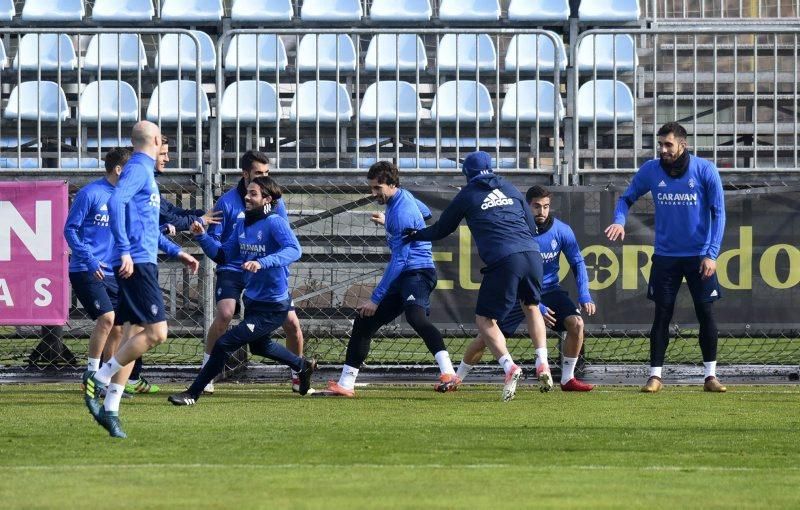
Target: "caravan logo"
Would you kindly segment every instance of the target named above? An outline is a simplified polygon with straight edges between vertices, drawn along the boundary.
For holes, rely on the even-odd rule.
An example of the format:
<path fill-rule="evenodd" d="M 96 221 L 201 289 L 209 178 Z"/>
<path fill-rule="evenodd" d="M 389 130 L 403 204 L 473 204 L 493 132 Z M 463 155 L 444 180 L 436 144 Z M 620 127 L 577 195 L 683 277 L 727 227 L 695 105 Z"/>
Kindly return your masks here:
<path fill-rule="evenodd" d="M 501 206 L 512 205 L 513 201 L 507 197 L 499 190 L 495 189 L 487 195 L 482 204 L 481 207 L 482 210 L 486 210 L 493 207 Z"/>

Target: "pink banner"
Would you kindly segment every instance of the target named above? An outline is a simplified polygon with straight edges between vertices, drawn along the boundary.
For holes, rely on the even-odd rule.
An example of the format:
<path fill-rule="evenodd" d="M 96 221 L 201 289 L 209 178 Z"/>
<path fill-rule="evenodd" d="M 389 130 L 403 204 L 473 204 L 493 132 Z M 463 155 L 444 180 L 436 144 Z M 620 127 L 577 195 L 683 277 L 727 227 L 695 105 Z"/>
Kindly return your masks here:
<path fill-rule="evenodd" d="M 68 187 L 66 181 L 35 181 L 31 182 L 0 182 L 0 325 L 62 325 L 67 322 L 69 309 L 68 266 L 68 251 L 63 232 L 68 206 Z"/>

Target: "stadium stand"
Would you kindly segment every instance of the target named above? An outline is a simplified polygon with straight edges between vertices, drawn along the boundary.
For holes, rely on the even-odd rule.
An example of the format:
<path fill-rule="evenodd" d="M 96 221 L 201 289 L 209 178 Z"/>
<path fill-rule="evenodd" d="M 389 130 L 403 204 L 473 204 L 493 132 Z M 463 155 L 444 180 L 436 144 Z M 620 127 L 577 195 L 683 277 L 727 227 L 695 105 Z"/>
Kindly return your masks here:
<path fill-rule="evenodd" d="M 363 14 L 361 3 L 359 0 L 305 0 L 302 5 L 301 18 L 304 21 L 312 21 L 333 23 L 344 22 L 359 21 Z"/>
<path fill-rule="evenodd" d="M 430 4 L 430 0 L 373 0 L 369 14 L 371 21 L 378 22 L 411 22 L 430 21 L 432 14 L 432 9 Z"/>
<path fill-rule="evenodd" d="M 242 80 L 229 85 L 223 94 L 218 113 L 221 122 L 228 124 L 239 123 L 245 125 L 253 125 L 265 123 L 274 123 L 278 121 L 279 115 L 276 105 L 279 104 L 275 87 L 271 84 L 263 81 L 247 80 Z"/>
<path fill-rule="evenodd" d="M 634 100 L 630 89 L 623 83 L 618 81 L 602 79 L 589 81 L 583 84 L 578 92 L 577 107 L 579 113 L 578 118 L 579 122 L 584 123 L 596 122 L 601 123 L 610 123 L 633 122 L 634 118 Z"/>
<path fill-rule="evenodd" d="M 300 84 L 292 100 L 290 111 L 290 121 L 296 121 L 303 123 L 321 122 L 322 123 L 347 122 L 352 118 L 353 112 L 349 94 L 343 84 L 327 80 L 312 80 Z"/>
<path fill-rule="evenodd" d="M 14 59 L 13 68 L 20 68 L 24 71 L 35 71 L 39 68 L 43 71 L 72 70 L 77 67 L 77 56 L 71 39 L 66 34 L 27 34 L 20 39 L 17 53 Z"/>
<path fill-rule="evenodd" d="M 160 17 L 161 21 L 170 22 L 190 23 L 205 22 L 217 22 L 221 20 L 224 13 L 223 4 L 222 0 L 164 0 L 161 10 Z"/>
<path fill-rule="evenodd" d="M 131 85 L 125 82 L 116 80 L 104 80 L 96 82 L 90 82 L 81 93 L 79 107 L 82 119 L 87 122 L 124 122 L 131 123 L 137 121 L 139 117 L 139 106 L 135 91 Z"/>
<path fill-rule="evenodd" d="M 193 80 L 166 80 L 156 86 L 149 101 L 146 116 L 147 120 L 159 123 L 183 123 L 194 124 L 199 120 L 205 123 L 210 117 L 210 108 L 208 98 L 204 91 L 198 87 L 197 82 Z M 196 101 L 199 92 L 201 103 L 200 112 L 196 109 Z"/>
<path fill-rule="evenodd" d="M 266 72 L 285 71 L 288 63 L 286 49 L 282 39 L 273 34 L 235 34 L 227 43 L 224 64 L 226 72 L 253 73 L 257 71 Z"/>
<path fill-rule="evenodd" d="M 437 55 L 438 67 L 441 71 L 474 71 L 478 69 L 482 71 L 494 71 L 497 66 L 497 56 L 493 42 L 487 34 L 446 34 L 441 39 Z"/>
<path fill-rule="evenodd" d="M 297 50 L 297 69 L 301 72 L 354 72 L 356 68 L 356 52 L 352 39 L 344 34 L 306 34 L 301 40 Z"/>
<path fill-rule="evenodd" d="M 141 36 L 134 34 L 117 34 L 105 33 L 103 34 L 96 34 L 91 37 L 88 44 L 83 62 L 83 68 L 88 71 L 105 70 L 135 71 L 146 68 L 148 64 L 147 56 Z"/>
<path fill-rule="evenodd" d="M 439 19 L 443 21 L 454 22 L 477 22 L 496 21 L 500 19 L 501 12 L 499 0 L 441 0 L 439 14 Z"/>
<path fill-rule="evenodd" d="M 382 81 L 377 83 L 370 84 L 363 97 L 359 116 L 362 122 L 388 122 L 413 123 L 419 119 L 422 107 L 414 86 L 407 82 Z"/>
<path fill-rule="evenodd" d="M 195 70 L 197 56 L 195 44 L 188 34 L 165 34 L 159 42 L 158 54 L 156 55 L 155 66 L 167 71 Z M 209 35 L 201 31 L 193 30 L 191 31 L 200 41 L 200 53 L 201 67 L 204 72 L 212 72 L 217 68 L 215 44 Z"/>
<path fill-rule="evenodd" d="M 634 40 L 630 35 L 600 34 L 584 38 L 578 48 L 576 64 L 581 71 L 590 71 L 595 70 L 600 73 L 632 71 L 636 69 L 638 62 Z"/>
<path fill-rule="evenodd" d="M 566 70 L 567 62 L 566 50 L 557 35 L 553 33 L 553 37 L 560 43 L 556 52 L 552 39 L 544 35 L 526 34 L 514 35 L 509 42 L 505 58 L 505 71 L 514 72 L 518 67 L 520 71 L 535 71 L 552 72 L 556 67 L 556 56 L 560 56 L 558 68 L 562 71 Z"/>
<path fill-rule="evenodd" d="M 155 15 L 155 10 L 152 0 L 95 0 L 91 14 L 91 20 L 98 23 L 107 22 L 149 22 Z"/>
<path fill-rule="evenodd" d="M 564 115 L 563 103 L 560 96 L 556 96 L 555 86 L 551 83 L 543 81 L 524 80 L 517 83 L 511 84 L 505 95 L 501 112 L 501 120 L 505 123 L 524 123 L 528 124 L 538 122 L 552 124 L 556 119 L 560 122 Z M 558 112 L 557 117 L 554 108 L 555 100 L 558 100 Z"/>
<path fill-rule="evenodd" d="M 397 71 L 403 72 L 426 71 L 428 63 L 426 51 L 421 38 L 414 34 L 378 34 L 370 39 L 365 59 L 364 67 L 366 71 L 374 71 L 378 68 L 382 71 Z"/>
<path fill-rule="evenodd" d="M 83 0 L 26 0 L 22 10 L 22 20 L 28 22 L 71 22 L 83 20 L 85 13 L 85 9 Z"/>
<path fill-rule="evenodd" d="M 293 18 L 294 12 L 292 5 L 291 0 L 234 0 L 231 10 L 231 21 L 239 23 L 280 22 L 289 22 Z"/>
<path fill-rule="evenodd" d="M 494 111 L 488 89 L 482 83 L 471 80 L 460 80 L 458 81 L 449 81 L 442 84 L 437 91 L 432 103 L 431 112 L 431 119 L 446 123 L 483 122 L 491 122 L 494 116 Z"/>
<path fill-rule="evenodd" d="M 57 83 L 50 81 L 28 81 L 17 84 L 11 92 L 5 109 L 2 116 L 7 119 L 18 119 L 22 121 L 32 121 L 53 122 L 62 121 L 70 117 L 70 111 L 64 91 Z"/>
<path fill-rule="evenodd" d="M 569 19 L 570 11 L 568 0 L 511 0 L 508 10 L 508 19 L 511 21 L 531 21 L 547 23 L 552 22 L 565 22 Z"/>

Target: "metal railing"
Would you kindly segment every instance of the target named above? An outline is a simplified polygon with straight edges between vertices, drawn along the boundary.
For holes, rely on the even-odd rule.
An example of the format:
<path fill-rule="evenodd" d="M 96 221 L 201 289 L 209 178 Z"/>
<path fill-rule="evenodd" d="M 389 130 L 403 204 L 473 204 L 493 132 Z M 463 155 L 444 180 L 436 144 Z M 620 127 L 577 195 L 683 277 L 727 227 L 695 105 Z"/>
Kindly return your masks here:
<path fill-rule="evenodd" d="M 701 21 L 705 22 L 717 20 L 733 21 L 738 20 L 750 22 L 760 19 L 773 21 L 780 20 L 796 24 L 800 15 L 800 1 L 796 0 L 640 0 L 644 18 L 656 21 Z"/>

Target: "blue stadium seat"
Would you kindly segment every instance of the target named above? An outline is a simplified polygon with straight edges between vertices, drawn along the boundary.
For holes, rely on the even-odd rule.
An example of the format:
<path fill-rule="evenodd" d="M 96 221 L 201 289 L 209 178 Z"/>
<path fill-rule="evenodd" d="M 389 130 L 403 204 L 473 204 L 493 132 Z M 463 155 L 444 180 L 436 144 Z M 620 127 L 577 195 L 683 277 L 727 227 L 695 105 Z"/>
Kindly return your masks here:
<path fill-rule="evenodd" d="M 481 72 L 488 71 L 494 71 L 497 67 L 497 58 L 494 45 L 490 37 L 486 34 L 446 34 L 441 38 L 437 57 L 440 70 L 445 71 L 454 71 L 458 68 L 460 72 L 469 71 L 474 71 L 479 68 Z"/>
<path fill-rule="evenodd" d="M 511 0 L 508 10 L 508 19 L 512 21 L 530 21 L 553 22 L 566 22 L 570 14 L 570 9 L 568 0 Z"/>
<path fill-rule="evenodd" d="M 370 10 L 370 19 L 373 21 L 394 21 L 398 22 L 429 21 L 432 15 L 430 0 L 373 0 Z"/>
<path fill-rule="evenodd" d="M 160 41 L 155 63 L 156 68 L 160 64 L 162 70 L 173 71 L 177 70 L 194 71 L 196 67 L 196 46 L 192 38 L 185 34 L 177 34 L 173 33 L 164 35 Z M 202 71 L 213 71 L 216 67 L 216 55 L 215 46 L 209 35 L 201 31 L 191 31 L 200 39 L 200 45 L 201 67 Z"/>
<path fill-rule="evenodd" d="M 565 49 L 558 37 L 558 54 L 554 48 L 552 40 L 547 36 L 539 34 L 520 34 L 512 37 L 505 56 L 505 71 L 514 72 L 519 65 L 519 71 L 537 71 L 551 72 L 556 68 L 555 59 L 556 54 L 560 55 L 560 63 L 559 67 L 562 71 L 566 69 L 567 57 Z M 538 57 L 535 49 L 538 43 Z"/>
<path fill-rule="evenodd" d="M 422 107 L 417 93 L 413 85 L 404 81 L 382 81 L 369 85 L 361 101 L 360 114 L 360 121 L 373 123 L 378 120 L 392 124 L 398 121 L 402 123 L 413 123 L 419 118 Z"/>
<path fill-rule="evenodd" d="M 244 125 L 253 125 L 259 123 L 274 123 L 279 119 L 278 111 L 277 94 L 274 85 L 263 81 L 247 80 L 242 80 L 233 83 L 226 88 L 221 101 L 218 115 L 223 123 L 234 123 L 238 122 Z"/>
<path fill-rule="evenodd" d="M 41 161 L 37 158 L 22 158 L 18 160 L 17 158 L 0 158 L 0 168 L 11 169 L 17 168 L 28 169 L 42 168 Z"/>
<path fill-rule="evenodd" d="M 577 59 L 579 71 L 590 71 L 595 68 L 599 72 L 626 71 L 634 71 L 638 63 L 634 40 L 630 35 L 626 34 L 600 34 L 588 36 L 582 39 L 578 48 Z"/>
<path fill-rule="evenodd" d="M 235 72 L 237 68 L 242 72 L 254 73 L 257 68 L 262 72 L 275 72 L 275 70 L 284 71 L 287 65 L 287 55 L 283 41 L 274 34 L 236 34 L 227 42 L 224 63 L 225 71 L 230 72 Z"/>
<path fill-rule="evenodd" d="M 18 51 L 13 63 L 15 69 L 19 67 L 24 71 L 36 71 L 40 64 L 42 71 L 57 71 L 60 67 L 62 71 L 75 69 L 77 64 L 77 56 L 71 39 L 65 34 L 26 34 L 20 39 Z"/>
<path fill-rule="evenodd" d="M 478 120 L 482 122 L 489 122 L 493 119 L 494 113 L 490 95 L 485 85 L 471 80 L 462 80 L 458 81 L 449 81 L 442 84 L 437 91 L 432 104 L 431 113 L 431 119 L 446 123 L 465 122 L 474 122 Z"/>
<path fill-rule="evenodd" d="M 472 22 L 483 21 L 498 21 L 501 13 L 499 0 L 442 0 L 440 4 L 439 14 L 439 18 L 444 21 L 468 21 Z"/>
<path fill-rule="evenodd" d="M 98 22 L 103 22 L 112 21 L 119 22 L 142 21 L 150 21 L 155 14 L 155 12 L 152 0 L 96 0 L 92 10 L 92 20 Z"/>
<path fill-rule="evenodd" d="M 353 72 L 356 68 L 356 54 L 352 39 L 344 34 L 306 34 L 300 41 L 297 51 L 297 66 L 299 71 L 316 71 L 317 67 L 321 72 L 336 71 L 337 67 L 337 55 L 339 72 Z M 337 53 L 337 39 L 338 41 L 338 56 Z"/>
<path fill-rule="evenodd" d="M 342 22 L 355 21 L 359 21 L 363 14 L 360 0 L 304 0 L 301 12 L 301 20 L 306 21 Z"/>
<path fill-rule="evenodd" d="M 217 22 L 221 20 L 224 14 L 223 4 L 222 0 L 164 0 L 160 13 L 161 21 L 188 22 Z"/>
<path fill-rule="evenodd" d="M 196 108 L 197 84 L 194 80 L 168 80 L 162 82 L 154 89 L 148 105 L 146 119 L 158 123 L 159 113 L 162 122 L 171 123 L 178 122 L 180 112 L 180 122 L 193 124 L 197 123 L 198 113 Z M 205 92 L 201 88 L 200 95 L 201 102 L 199 116 L 200 120 L 204 122 L 208 120 L 210 113 L 208 98 Z M 159 106 L 159 97 L 163 98 Z"/>
<path fill-rule="evenodd" d="M 14 0 L 0 0 L 0 21 L 7 22 L 12 20 L 16 13 L 14 4 Z"/>
<path fill-rule="evenodd" d="M 424 46 L 420 37 L 414 34 L 389 34 L 380 34 L 373 37 L 370 41 L 365 60 L 365 70 L 374 71 L 379 68 L 383 71 L 394 71 L 398 68 L 402 72 L 424 71 L 427 67 L 427 58 Z"/>
<path fill-rule="evenodd" d="M 579 9 L 579 21 L 584 22 L 622 22 L 637 21 L 640 16 L 639 0 L 593 0 L 581 2 Z"/>
<path fill-rule="evenodd" d="M 64 91 L 57 83 L 50 81 L 28 81 L 17 84 L 11 92 L 3 117 L 7 119 L 19 119 L 25 121 L 36 121 L 40 114 L 42 122 L 56 122 L 60 119 L 62 121 L 70 117 L 70 112 Z"/>
<path fill-rule="evenodd" d="M 315 122 L 318 114 L 320 123 L 334 123 L 337 119 L 341 122 L 348 122 L 353 114 L 352 107 L 349 94 L 343 85 L 334 81 L 322 80 L 318 82 L 312 80 L 300 84 L 292 101 L 290 112 L 290 120 L 308 123 Z"/>
<path fill-rule="evenodd" d="M 22 12 L 22 21 L 46 21 L 50 22 L 81 21 L 85 15 L 84 0 L 26 0 Z"/>
<path fill-rule="evenodd" d="M 398 168 L 437 168 L 437 160 L 435 157 L 427 158 L 420 157 L 418 161 L 416 157 L 401 157 L 397 163 Z M 363 158 L 358 158 L 358 168 L 368 168 L 379 160 L 373 157 L 365 157 Z M 456 162 L 450 159 L 440 158 L 438 168 L 455 169 L 459 167 Z M 382 156 L 380 161 L 393 161 L 393 151 L 388 150 L 384 153 L 389 156 Z"/>
<path fill-rule="evenodd" d="M 592 123 L 596 117 L 598 123 L 613 123 L 616 115 L 616 122 L 634 122 L 634 102 L 632 93 L 625 83 L 612 80 L 598 80 L 585 83 L 579 88 L 576 107 L 579 123 Z M 598 101 L 595 103 L 595 96 Z"/>
<path fill-rule="evenodd" d="M 60 163 L 60 169 L 91 169 L 104 168 L 104 160 L 90 157 L 81 157 L 83 158 L 71 157 L 62 157 Z"/>
<path fill-rule="evenodd" d="M 516 123 L 518 119 L 521 124 L 530 124 L 538 122 L 544 124 L 553 124 L 556 118 L 554 111 L 555 89 L 554 84 L 546 81 L 524 80 L 510 86 L 506 92 L 501 111 L 501 121 L 505 123 Z M 562 120 L 564 113 L 563 103 L 559 94 L 558 101 L 558 121 Z"/>
<path fill-rule="evenodd" d="M 85 70 L 92 71 L 99 69 L 116 71 L 118 67 L 122 71 L 133 71 L 146 68 L 148 63 L 145 49 L 141 38 L 136 34 L 106 34 L 96 34 L 92 36 L 87 47 L 85 58 L 83 62 Z"/>
<path fill-rule="evenodd" d="M 244 23 L 255 22 L 284 22 L 291 21 L 294 13 L 291 0 L 234 0 L 231 12 L 231 20 Z"/>
<path fill-rule="evenodd" d="M 131 85 L 123 81 L 111 80 L 102 80 L 89 83 L 81 94 L 79 102 L 80 112 L 80 117 L 84 122 L 95 123 L 99 120 L 103 122 L 134 122 L 138 120 L 139 112 L 139 106 L 136 93 Z"/>

